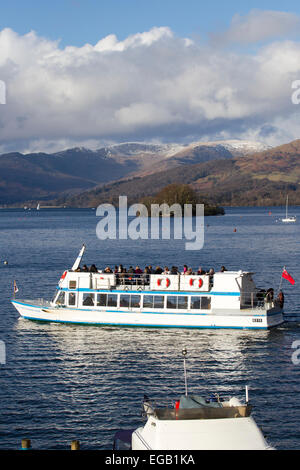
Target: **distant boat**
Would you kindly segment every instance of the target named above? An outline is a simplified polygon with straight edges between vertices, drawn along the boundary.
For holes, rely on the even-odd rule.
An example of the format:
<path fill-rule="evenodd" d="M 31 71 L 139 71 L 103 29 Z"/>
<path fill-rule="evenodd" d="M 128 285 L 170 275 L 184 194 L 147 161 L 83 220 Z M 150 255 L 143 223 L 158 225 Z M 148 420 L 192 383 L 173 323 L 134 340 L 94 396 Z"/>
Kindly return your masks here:
<path fill-rule="evenodd" d="M 296 222 L 296 216 L 288 216 L 288 196 L 287 194 L 286 203 L 286 214 L 285 218 L 282 218 L 281 221 L 285 223 Z"/>
<path fill-rule="evenodd" d="M 38 203 L 36 210 L 40 210 L 40 204 Z"/>

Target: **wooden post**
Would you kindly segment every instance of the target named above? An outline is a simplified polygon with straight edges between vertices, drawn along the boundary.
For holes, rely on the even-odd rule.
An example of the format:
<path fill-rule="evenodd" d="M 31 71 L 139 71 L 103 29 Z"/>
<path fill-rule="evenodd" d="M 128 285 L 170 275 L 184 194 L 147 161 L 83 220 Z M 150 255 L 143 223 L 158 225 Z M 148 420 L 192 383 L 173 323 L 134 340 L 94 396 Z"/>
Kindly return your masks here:
<path fill-rule="evenodd" d="M 71 443 L 71 450 L 80 450 L 80 442 L 77 440 L 73 440 Z"/>
<path fill-rule="evenodd" d="M 22 439 L 21 444 L 21 446 L 22 450 L 26 450 L 31 449 L 31 443 L 30 439 Z"/>

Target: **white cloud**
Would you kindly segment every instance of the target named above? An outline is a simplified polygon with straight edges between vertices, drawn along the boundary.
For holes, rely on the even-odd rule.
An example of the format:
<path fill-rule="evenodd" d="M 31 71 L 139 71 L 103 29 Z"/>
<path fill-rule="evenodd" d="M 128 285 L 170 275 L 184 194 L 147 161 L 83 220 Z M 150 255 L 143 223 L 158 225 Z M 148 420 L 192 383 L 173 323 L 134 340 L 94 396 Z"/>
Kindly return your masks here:
<path fill-rule="evenodd" d="M 264 11 L 253 9 L 245 17 L 238 14 L 234 15 L 229 29 L 225 32 L 213 35 L 214 39 L 220 42 L 251 43 L 255 43 L 272 38 L 277 38 L 283 36 L 292 32 L 296 32 L 300 25 L 300 17 L 297 15 L 292 13 L 277 11 Z"/>
<path fill-rule="evenodd" d="M 113 35 L 100 39 L 96 45 L 87 44 L 82 47 L 69 46 L 61 49 L 58 41 L 50 41 L 31 32 L 22 36 L 7 28 L 0 32 L 0 79 L 6 83 L 6 105 L 0 105 L 0 151 L 13 150 L 53 151 L 74 145 L 97 147 L 106 142 L 130 140 L 160 140 L 177 141 L 223 138 L 256 137 L 269 143 L 279 143 L 299 137 L 297 124 L 298 108 L 291 103 L 292 81 L 300 78 L 300 46 L 298 42 L 285 40 L 268 43 L 252 54 L 241 51 L 237 52 L 203 43 L 199 44 L 187 39 L 176 37 L 169 28 L 164 27 L 137 34 L 120 41 Z"/>

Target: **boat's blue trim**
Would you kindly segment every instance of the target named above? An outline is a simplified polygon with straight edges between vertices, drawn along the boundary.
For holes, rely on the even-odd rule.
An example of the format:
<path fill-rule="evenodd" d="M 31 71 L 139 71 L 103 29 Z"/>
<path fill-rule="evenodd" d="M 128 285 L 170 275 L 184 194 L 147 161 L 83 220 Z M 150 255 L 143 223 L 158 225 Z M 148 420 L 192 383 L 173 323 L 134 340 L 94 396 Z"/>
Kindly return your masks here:
<path fill-rule="evenodd" d="M 240 296 L 240 292 L 221 292 L 211 291 L 205 292 L 201 291 L 197 292 L 185 291 L 155 291 L 151 290 L 147 291 L 143 290 L 117 290 L 101 289 L 97 289 L 81 288 L 77 289 L 61 288 L 57 286 L 56 290 L 60 290 L 66 292 L 89 292 L 98 293 L 121 294 L 129 294 L 160 295 L 181 295 L 188 296 L 186 295 L 199 296 L 209 296 L 213 295 L 222 296 Z"/>

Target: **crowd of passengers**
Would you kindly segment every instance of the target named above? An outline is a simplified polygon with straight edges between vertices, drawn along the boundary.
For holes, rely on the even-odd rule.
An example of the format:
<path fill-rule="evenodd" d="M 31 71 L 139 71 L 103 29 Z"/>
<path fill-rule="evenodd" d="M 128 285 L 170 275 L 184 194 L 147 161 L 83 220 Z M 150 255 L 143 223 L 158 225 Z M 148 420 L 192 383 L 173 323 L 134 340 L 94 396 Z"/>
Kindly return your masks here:
<path fill-rule="evenodd" d="M 215 270 L 211 267 L 209 270 L 205 270 L 200 266 L 197 271 L 194 271 L 185 264 L 181 272 L 178 267 L 174 266 L 170 269 L 166 265 L 163 270 L 159 265 L 155 269 L 150 265 L 146 266 L 143 271 L 138 265 L 134 269 L 131 265 L 127 270 L 123 265 L 115 266 L 113 269 L 108 266 L 103 270 L 98 270 L 94 263 L 88 268 L 85 264 L 81 269 L 80 267 L 75 271 L 80 272 L 103 273 L 110 274 L 108 273 L 115 274 L 118 283 L 124 284 L 136 282 L 137 283 L 148 284 L 150 281 L 150 274 L 177 275 L 181 274 L 186 275 L 207 275 L 212 276 L 215 274 Z M 223 265 L 220 270 L 220 272 L 228 271 Z"/>

